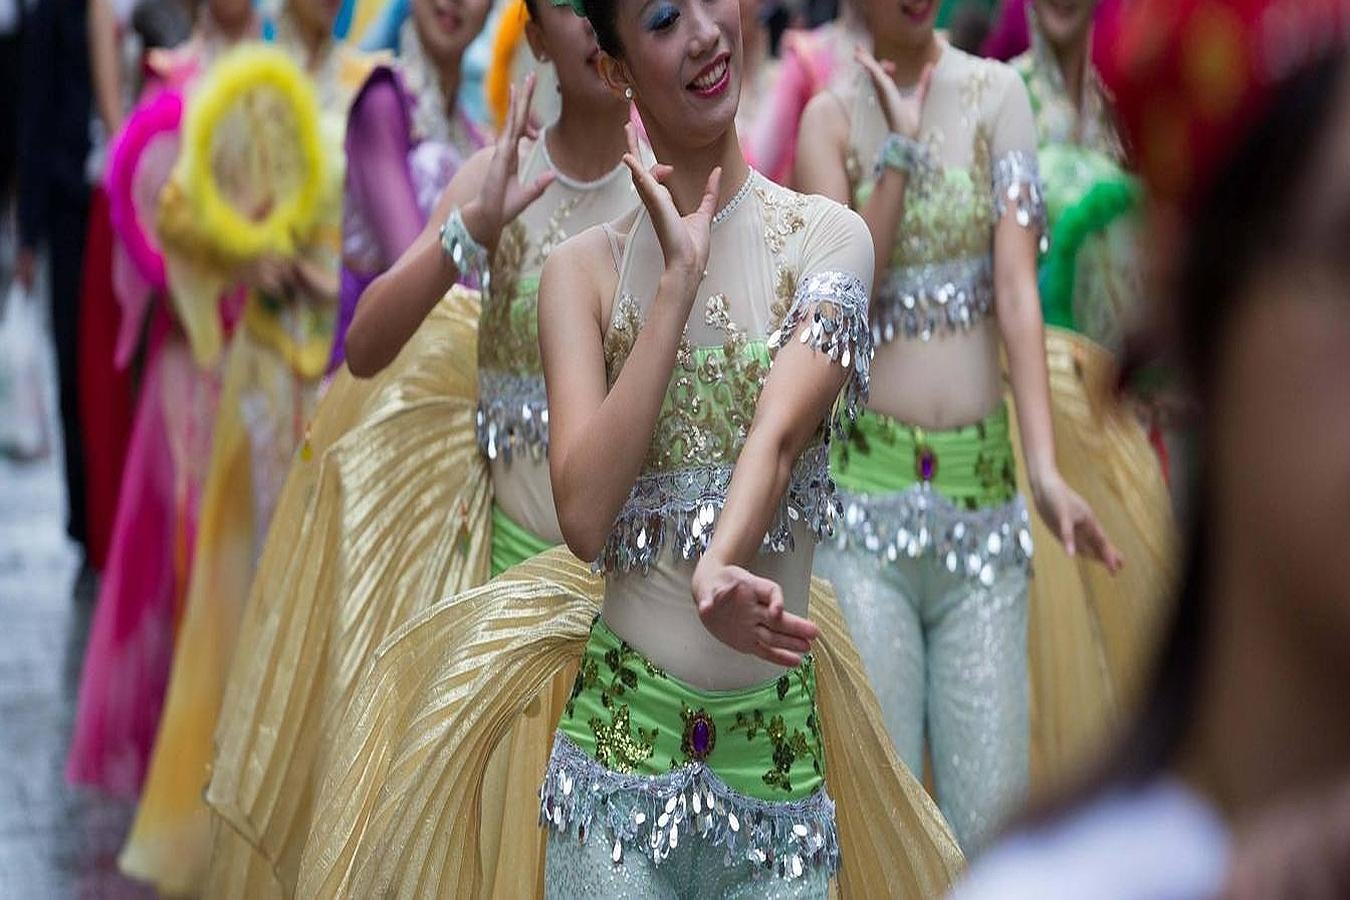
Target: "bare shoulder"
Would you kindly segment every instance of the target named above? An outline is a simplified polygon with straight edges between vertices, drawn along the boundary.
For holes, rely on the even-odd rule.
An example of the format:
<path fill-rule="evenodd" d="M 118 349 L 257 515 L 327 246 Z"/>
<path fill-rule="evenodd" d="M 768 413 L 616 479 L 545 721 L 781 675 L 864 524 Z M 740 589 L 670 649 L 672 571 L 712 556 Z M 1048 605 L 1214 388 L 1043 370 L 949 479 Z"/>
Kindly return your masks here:
<path fill-rule="evenodd" d="M 800 135 L 816 135 L 841 142 L 846 137 L 849 127 L 849 118 L 845 99 L 834 90 L 827 89 L 818 92 L 809 100 L 803 112 L 800 130 Z"/>

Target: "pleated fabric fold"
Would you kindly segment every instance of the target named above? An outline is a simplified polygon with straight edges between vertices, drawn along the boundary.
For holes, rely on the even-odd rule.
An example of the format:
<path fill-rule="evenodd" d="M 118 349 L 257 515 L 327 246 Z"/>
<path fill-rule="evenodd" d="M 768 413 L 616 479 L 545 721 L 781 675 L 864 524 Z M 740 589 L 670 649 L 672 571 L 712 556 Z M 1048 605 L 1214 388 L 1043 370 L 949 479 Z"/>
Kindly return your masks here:
<path fill-rule="evenodd" d="M 487 580 L 491 539 L 491 484 L 473 435 L 477 388 L 478 293 L 457 287 L 442 300 L 394 362 L 374 379 L 357 380 L 344 366 L 334 378 L 310 425 L 307 448 L 293 463 L 271 525 L 244 616 L 217 729 L 215 758 L 206 798 L 218 819 L 208 894 L 221 897 L 294 894 L 301 851 L 312 824 L 317 774 L 327 769 L 329 749 L 340 744 L 341 718 L 382 640 L 429 604 Z"/>
<path fill-rule="evenodd" d="M 323 779 L 301 868 L 299 896 L 524 896 L 541 893 L 545 833 L 538 826 L 537 794 L 556 725 L 603 591 L 602 581 L 560 547 L 513 568 L 485 586 L 445 600 L 412 619 L 384 643 L 345 718 Z M 837 889 L 844 896 L 936 897 L 945 892 L 963 865 L 960 851 L 934 803 L 898 760 L 885 733 L 877 704 L 830 588 L 819 580 L 812 586 L 811 615 L 823 631 L 817 646 L 819 699 L 826 744 L 828 787 L 837 805 L 843 858 Z M 483 854 L 478 823 L 485 812 L 502 823 L 494 853 Z M 485 855 L 509 865 L 516 880 L 508 892 L 500 876 L 490 885 L 482 863 Z"/>
<path fill-rule="evenodd" d="M 1114 578 L 1098 563 L 1070 557 L 1036 514 L 1031 516 L 1035 553 L 1029 615 L 1032 792 L 1051 791 L 1077 775 L 1114 734 L 1137 700 L 1154 652 L 1157 634 L 1176 573 L 1175 525 L 1170 498 L 1157 458 L 1139 421 L 1113 399 L 1117 362 L 1109 351 L 1080 334 L 1062 328 L 1045 329 L 1057 458 L 1061 475 L 1090 504 L 1127 563 Z M 1019 439 L 1013 442 L 1019 457 L 1019 489 L 1030 499 Z"/>

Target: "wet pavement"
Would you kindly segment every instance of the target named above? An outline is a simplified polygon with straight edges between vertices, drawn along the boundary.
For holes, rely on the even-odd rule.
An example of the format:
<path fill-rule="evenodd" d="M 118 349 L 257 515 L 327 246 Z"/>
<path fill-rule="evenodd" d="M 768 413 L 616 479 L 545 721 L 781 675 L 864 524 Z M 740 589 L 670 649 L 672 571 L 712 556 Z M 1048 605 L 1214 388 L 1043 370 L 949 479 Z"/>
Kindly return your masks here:
<path fill-rule="evenodd" d="M 80 554 L 64 537 L 64 489 L 60 476 L 59 439 L 44 459 L 22 463 L 0 456 L 0 898 L 134 898 L 154 896 L 152 892 L 119 875 L 115 860 L 130 823 L 132 805 L 67 785 L 63 773 L 84 646 L 96 593 L 94 577 L 80 573 Z"/>

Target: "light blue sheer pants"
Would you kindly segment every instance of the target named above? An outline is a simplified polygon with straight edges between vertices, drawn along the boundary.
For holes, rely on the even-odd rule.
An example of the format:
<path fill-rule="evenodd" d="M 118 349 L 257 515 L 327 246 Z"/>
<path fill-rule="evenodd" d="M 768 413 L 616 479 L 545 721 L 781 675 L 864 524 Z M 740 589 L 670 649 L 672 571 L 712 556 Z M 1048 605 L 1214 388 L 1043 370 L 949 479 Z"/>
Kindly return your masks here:
<path fill-rule="evenodd" d="M 976 578 L 952 574 L 931 554 L 889 561 L 858 547 L 827 544 L 817 548 L 815 573 L 832 582 L 875 691 L 897 751 L 916 777 L 923 777 L 925 745 L 930 751 L 935 798 L 967 856 L 980 849 L 1024 795 L 1028 779 L 1029 745 L 1027 633 L 1028 575 L 1020 566 L 1003 567 L 987 587 Z"/>

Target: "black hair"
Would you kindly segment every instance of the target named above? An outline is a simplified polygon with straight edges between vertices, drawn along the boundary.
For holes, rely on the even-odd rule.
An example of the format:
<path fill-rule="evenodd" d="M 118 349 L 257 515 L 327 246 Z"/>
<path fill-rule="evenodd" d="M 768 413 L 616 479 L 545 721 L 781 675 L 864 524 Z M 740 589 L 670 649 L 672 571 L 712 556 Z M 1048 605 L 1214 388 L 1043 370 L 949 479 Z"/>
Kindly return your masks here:
<path fill-rule="evenodd" d="M 616 25 L 618 0 L 583 0 L 586 17 L 590 23 L 595 34 L 598 45 L 604 52 L 615 58 L 621 58 L 623 52 Z"/>
<path fill-rule="evenodd" d="M 529 19 L 538 22 L 538 8 L 537 6 L 538 0 L 523 0 Z"/>
<path fill-rule="evenodd" d="M 1203 195 L 1192 215 L 1172 300 L 1176 313 L 1178 363 L 1185 371 L 1203 413 L 1193 436 L 1194 463 L 1191 469 L 1182 573 L 1170 616 L 1139 711 L 1103 765 L 1077 787 L 1033 811 L 1020 824 L 1033 826 L 1049 822 L 1108 790 L 1133 786 L 1155 777 L 1175 760 L 1195 719 L 1201 676 L 1206 663 L 1212 596 L 1209 523 L 1214 515 L 1211 452 L 1213 440 L 1202 417 L 1214 387 L 1215 372 L 1241 289 L 1261 264 L 1286 246 L 1289 217 L 1332 111 L 1345 56 L 1338 55 L 1310 65 L 1280 84 L 1269 105 Z"/>

